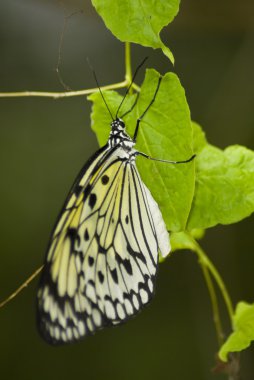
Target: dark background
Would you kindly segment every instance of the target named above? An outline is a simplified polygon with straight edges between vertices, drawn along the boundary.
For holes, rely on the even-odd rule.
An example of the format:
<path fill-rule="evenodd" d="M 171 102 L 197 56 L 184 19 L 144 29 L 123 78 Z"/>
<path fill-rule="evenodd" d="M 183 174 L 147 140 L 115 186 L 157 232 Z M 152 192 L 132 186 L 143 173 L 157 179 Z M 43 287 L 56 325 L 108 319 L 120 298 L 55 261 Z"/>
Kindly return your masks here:
<path fill-rule="evenodd" d="M 107 329 L 80 343 L 72 346 L 53 348 L 44 343 L 37 334 L 35 322 L 35 303 L 37 279 L 16 299 L 0 311 L 0 376 L 4 379 L 104 379 L 152 379 L 197 380 L 224 379 L 211 373 L 217 348 L 209 298 L 196 258 L 192 252 L 177 252 L 160 267 L 155 300 L 140 315 L 122 327 Z M 90 105 L 83 96 L 62 100 L 26 98 L 0 99 L 0 300 L 4 299 L 12 291 L 42 263 L 48 239 L 53 223 L 74 178 L 82 165 L 97 148 L 97 142 L 90 128 Z M 183 0 L 180 12 L 173 24 L 162 31 L 162 38 L 173 51 L 176 59 L 175 71 L 179 76 L 185 88 L 193 119 L 202 124 L 210 142 L 222 148 L 232 144 L 241 144 L 254 149 L 254 0 L 206 0 Z M 64 19 L 63 9 L 57 1 L 21 0 L 0 0 L 0 91 L 40 90 L 45 91 L 62 91 L 56 72 L 60 36 Z M 83 14 L 77 14 L 70 19 L 65 33 L 61 59 L 61 69 L 64 80 L 73 89 L 94 87 L 94 80 L 86 62 L 86 56 L 93 63 L 102 86 L 122 80 L 124 75 L 124 46 L 110 34 L 88 1 L 68 1 L 67 14 L 83 9 Z M 231 226 L 219 226 L 208 231 L 202 244 L 224 278 L 234 303 L 241 299 L 250 302 L 254 301 L 253 278 L 254 258 L 253 217 Z M 133 46 L 133 67 L 149 54 L 148 65 L 162 72 L 170 71 L 172 67 L 160 51 Z M 241 355 L 242 380 L 254 379 L 254 348 Z M 229 332 L 228 321 L 224 314 L 225 331 Z"/>

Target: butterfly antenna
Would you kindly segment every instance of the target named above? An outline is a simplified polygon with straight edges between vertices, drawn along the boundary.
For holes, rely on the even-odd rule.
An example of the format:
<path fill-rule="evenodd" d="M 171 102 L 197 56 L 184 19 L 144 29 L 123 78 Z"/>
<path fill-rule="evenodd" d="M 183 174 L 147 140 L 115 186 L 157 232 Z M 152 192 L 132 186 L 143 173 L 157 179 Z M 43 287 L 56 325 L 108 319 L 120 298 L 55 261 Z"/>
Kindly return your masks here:
<path fill-rule="evenodd" d="M 108 105 L 102 92 L 96 75 L 95 71 L 90 62 L 88 56 L 86 59 L 89 67 L 93 74 L 95 81 L 100 93 L 106 107 L 112 119 L 113 122 L 114 120 L 114 119 L 111 111 Z"/>
<path fill-rule="evenodd" d="M 136 69 L 131 81 L 130 85 L 129 85 L 121 102 L 117 110 L 116 115 L 116 119 L 118 115 L 118 114 L 123 103 L 126 97 L 129 92 L 130 88 L 131 88 L 134 81 L 140 69 L 148 58 L 149 57 L 145 57 L 141 63 L 140 63 Z"/>
<path fill-rule="evenodd" d="M 101 90 L 96 74 L 94 69 L 92 68 L 91 67 L 93 74 L 94 78 L 96 82 L 98 88 L 102 98 L 109 113 L 112 119 L 113 122 L 114 120 L 114 119 L 111 111 L 109 107 Z"/>

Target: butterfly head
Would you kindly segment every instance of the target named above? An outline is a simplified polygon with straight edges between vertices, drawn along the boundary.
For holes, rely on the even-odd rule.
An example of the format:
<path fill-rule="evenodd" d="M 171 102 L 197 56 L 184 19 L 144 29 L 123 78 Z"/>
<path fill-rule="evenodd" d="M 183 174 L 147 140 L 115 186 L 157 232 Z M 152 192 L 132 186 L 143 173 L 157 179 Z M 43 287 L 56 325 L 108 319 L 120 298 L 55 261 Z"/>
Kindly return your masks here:
<path fill-rule="evenodd" d="M 119 118 L 116 118 L 116 119 L 112 121 L 111 126 L 111 132 L 114 134 L 116 134 L 125 130 L 125 124 L 123 120 Z"/>

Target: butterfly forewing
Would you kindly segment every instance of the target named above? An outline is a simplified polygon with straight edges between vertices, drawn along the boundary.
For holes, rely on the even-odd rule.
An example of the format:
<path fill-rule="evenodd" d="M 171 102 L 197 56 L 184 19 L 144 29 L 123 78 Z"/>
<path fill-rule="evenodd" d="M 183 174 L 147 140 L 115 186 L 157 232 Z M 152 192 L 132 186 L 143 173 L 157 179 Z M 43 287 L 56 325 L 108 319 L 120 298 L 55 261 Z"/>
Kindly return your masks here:
<path fill-rule="evenodd" d="M 105 326 L 119 324 L 136 314 L 150 300 L 154 290 L 154 283 L 157 267 L 159 249 L 165 256 L 170 250 L 168 234 L 159 209 L 151 194 L 142 181 L 136 167 L 132 140 L 124 133 L 121 141 L 114 136 L 111 140 L 117 143 L 110 142 L 88 161 L 78 177 L 67 199 L 51 237 L 38 293 L 38 322 L 40 331 L 45 339 L 54 344 L 71 342 L 91 334 Z"/>

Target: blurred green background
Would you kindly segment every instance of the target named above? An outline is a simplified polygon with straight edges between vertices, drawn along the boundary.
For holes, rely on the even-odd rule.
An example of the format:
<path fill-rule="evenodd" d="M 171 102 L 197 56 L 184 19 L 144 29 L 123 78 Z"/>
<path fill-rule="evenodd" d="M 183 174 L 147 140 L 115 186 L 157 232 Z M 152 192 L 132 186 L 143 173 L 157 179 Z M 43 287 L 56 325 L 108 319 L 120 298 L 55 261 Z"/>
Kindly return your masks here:
<path fill-rule="evenodd" d="M 220 374 L 216 376 L 210 371 L 214 365 L 217 346 L 208 294 L 195 256 L 188 251 L 176 253 L 160 266 L 156 295 L 152 303 L 138 316 L 122 327 L 106 329 L 78 344 L 56 348 L 48 346 L 37 334 L 35 322 L 35 303 L 37 279 L 16 299 L 0 311 L 0 375 L 2 379 L 103 379 L 145 379 L 204 380 L 226 378 Z M 1 174 L 0 193 L 0 301 L 11 292 L 43 262 L 45 250 L 53 223 L 77 172 L 97 147 L 96 139 L 90 129 L 90 105 L 84 97 L 60 100 L 33 98 L 0 99 L 0 170 Z M 175 21 L 162 34 L 163 39 L 173 50 L 176 61 L 175 70 L 185 88 L 193 119 L 202 124 L 210 142 L 222 148 L 232 144 L 242 144 L 254 150 L 254 0 L 206 0 L 183 0 L 180 12 Z M 64 19 L 63 8 L 57 0 L 0 0 L 0 91 L 42 90 L 40 91 L 63 91 L 55 71 L 58 58 L 59 41 Z M 94 80 L 86 61 L 88 56 L 95 69 L 102 85 L 122 80 L 124 73 L 124 46 L 111 35 L 88 1 L 72 1 L 68 0 L 67 13 L 83 9 L 83 14 L 77 14 L 70 19 L 65 33 L 61 59 L 61 70 L 64 81 L 73 89 L 94 87 Z M 208 231 L 202 243 L 224 278 L 234 303 L 241 299 L 254 302 L 254 241 L 253 237 L 254 221 L 252 216 L 237 225 L 216 227 Z M 170 71 L 172 67 L 160 51 L 133 46 L 133 67 L 149 54 L 148 65 L 162 72 Z M 254 347 L 241 355 L 242 379 L 254 379 Z M 224 314 L 225 330 L 229 331 L 228 322 Z"/>

